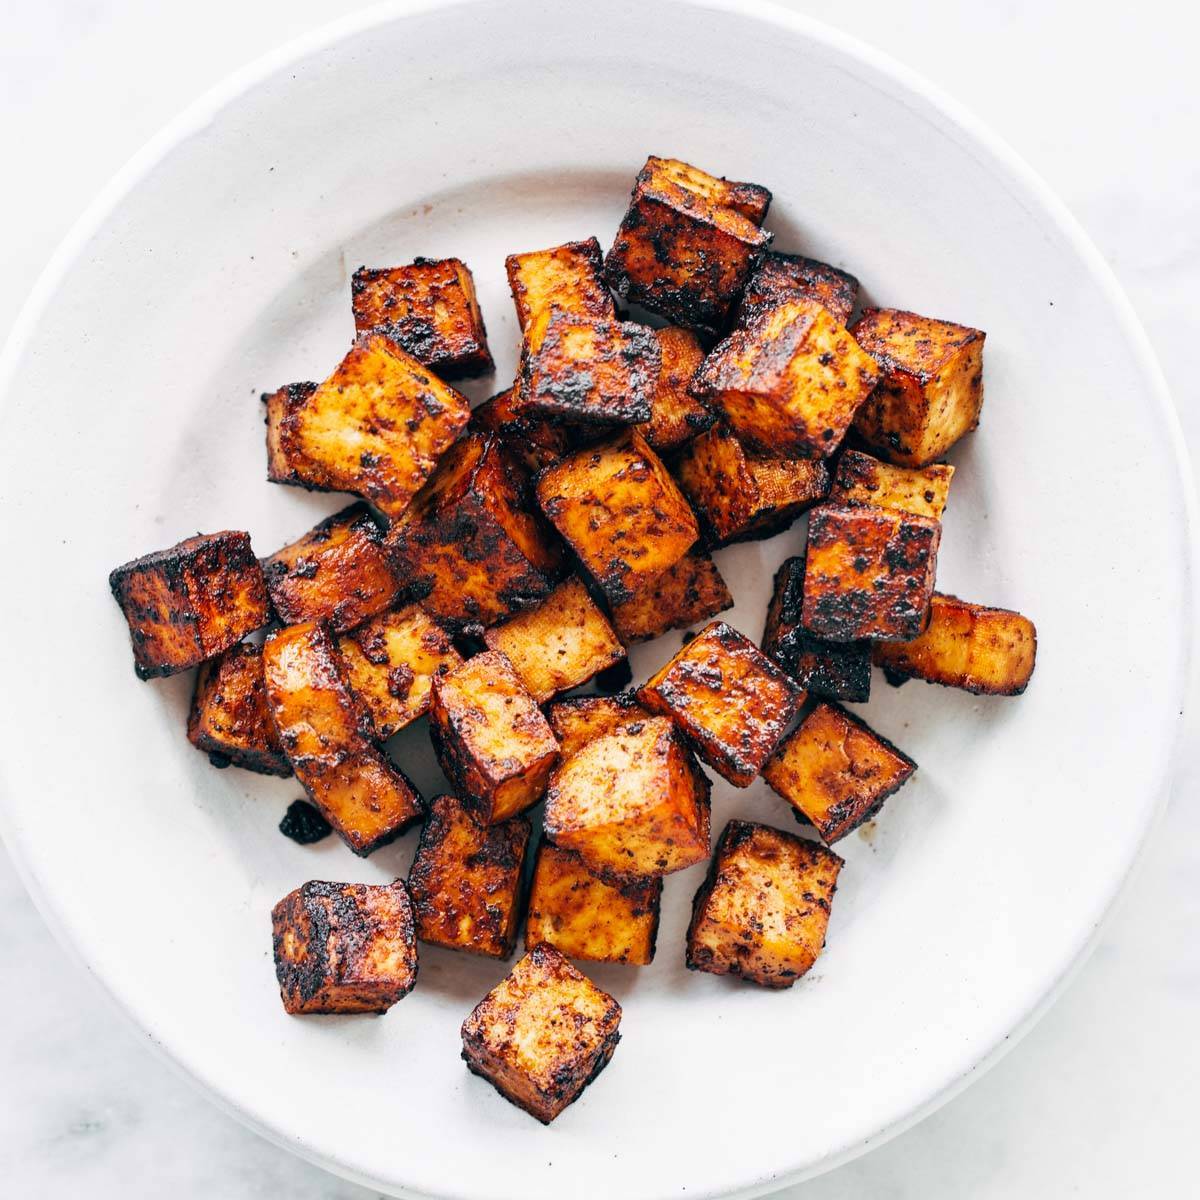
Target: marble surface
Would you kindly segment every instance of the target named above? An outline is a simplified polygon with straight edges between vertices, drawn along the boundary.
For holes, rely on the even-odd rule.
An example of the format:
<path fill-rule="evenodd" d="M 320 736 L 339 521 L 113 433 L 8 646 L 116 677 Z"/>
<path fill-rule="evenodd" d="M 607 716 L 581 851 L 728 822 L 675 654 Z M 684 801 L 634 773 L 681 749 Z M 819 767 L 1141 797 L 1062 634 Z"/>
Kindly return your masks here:
<path fill-rule="evenodd" d="M 1094 954 L 1043 1021 L 991 1073 L 922 1124 L 840 1170 L 781 1194 L 796 1200 L 1007 1198 L 1182 1196 L 1192 1188 L 1189 1140 L 1200 1105 L 1200 1040 L 1194 1034 L 1200 995 L 1200 812 L 1195 803 L 1200 770 L 1186 754 L 1170 808 Z M 1005 136 L 1063 196 L 1112 263 L 1144 321 L 1172 385 L 1194 458 L 1200 446 L 1200 403 L 1192 363 L 1200 332 L 1200 161 L 1194 153 L 1200 106 L 1193 73 L 1198 11 L 1161 0 L 1126 6 L 1020 0 L 982 7 L 945 0 L 914 6 L 867 0 L 851 5 L 799 0 L 794 6 L 877 45 L 942 85 Z M 364 1200 L 374 1193 L 340 1181 L 260 1140 L 212 1106 L 143 1046 L 79 967 L 54 943 L 0 851 L 0 956 L 6 978 L 0 1000 L 0 1192 L 27 1200 L 70 1196 L 239 1200 L 286 1195 L 293 1200 Z M 358 7 L 342 0 L 217 0 L 188 8 L 144 0 L 38 0 L 0 15 L 0 160 L 6 165 L 0 204 L 0 333 L 8 329 L 45 258 L 93 193 L 139 145 L 206 86 L 277 43 Z"/>

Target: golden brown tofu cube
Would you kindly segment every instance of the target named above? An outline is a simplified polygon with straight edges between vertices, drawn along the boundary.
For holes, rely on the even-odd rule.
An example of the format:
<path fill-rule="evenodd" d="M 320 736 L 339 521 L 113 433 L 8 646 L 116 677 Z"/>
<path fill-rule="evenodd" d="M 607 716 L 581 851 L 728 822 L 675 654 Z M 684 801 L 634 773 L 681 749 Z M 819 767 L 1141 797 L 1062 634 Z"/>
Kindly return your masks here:
<path fill-rule="evenodd" d="M 762 771 L 769 786 L 792 806 L 799 821 L 812 825 L 827 844 L 835 842 L 877 814 L 886 799 L 895 792 L 913 775 L 917 765 L 896 747 L 836 705 L 821 702 L 784 741 Z"/>
<path fill-rule="evenodd" d="M 531 806 L 540 799 L 559 756 L 559 746 L 543 714 L 506 657 L 495 650 L 472 657 L 454 671 L 434 679 L 430 715 L 430 733 L 441 767 L 476 820 L 484 824 L 499 823 Z"/>
<path fill-rule="evenodd" d="M 514 387 L 495 396 L 473 409 L 468 427 L 471 432 L 496 435 L 507 453 L 524 466 L 531 475 L 535 475 L 546 467 L 561 460 L 570 452 L 571 446 L 567 429 L 544 420 L 538 420 L 520 412 Z"/>
<path fill-rule="evenodd" d="M 1033 622 L 1017 612 L 970 603 L 952 596 L 935 593 L 931 600 L 929 625 L 919 637 L 905 644 L 875 645 L 875 660 L 893 682 L 909 678 L 959 688 L 978 695 L 1018 695 L 1024 691 L 1032 675 L 1036 661 L 1037 635 Z"/>
<path fill-rule="evenodd" d="M 311 381 L 286 385 L 271 393 L 263 393 L 261 397 L 266 413 L 267 477 L 270 482 L 303 487 L 312 490 L 328 490 L 322 482 L 325 477 L 320 466 L 308 460 L 297 451 L 295 434 L 296 422 L 293 415 L 301 410 L 319 386 Z"/>
<path fill-rule="evenodd" d="M 420 795 L 374 744 L 370 717 L 348 686 L 338 649 L 326 626 L 306 622 L 277 631 L 268 637 L 263 648 L 264 678 L 268 702 L 280 739 L 298 780 L 322 815 L 355 853 L 364 856 L 392 840 L 424 815 Z"/>
<path fill-rule="evenodd" d="M 653 960 L 658 929 L 662 878 L 606 880 L 590 870 L 578 855 L 543 840 L 539 848 L 531 887 L 525 937 L 526 947 L 547 943 L 572 959 L 647 965 Z"/>
<path fill-rule="evenodd" d="M 337 640 L 347 682 L 372 717 L 377 738 L 383 741 L 427 713 L 431 700 L 432 679 L 458 667 L 463 661 L 447 633 L 417 604 L 380 614 Z"/>
<path fill-rule="evenodd" d="M 605 615 L 590 597 L 584 585 L 576 578 L 570 578 L 561 584 L 538 606 L 518 614 L 484 632 L 484 640 L 489 649 L 504 652 L 535 701 L 543 703 L 559 693 L 581 685 L 625 657 L 625 650 Z"/>
<path fill-rule="evenodd" d="M 827 496 L 830 479 L 828 467 L 823 460 L 769 458 L 751 454 L 724 424 L 719 424 L 687 445 L 676 463 L 675 472 L 683 492 L 701 518 L 707 542 L 713 545 L 770 537 L 790 526 L 804 511 Z"/>
<path fill-rule="evenodd" d="M 297 540 L 263 561 L 263 568 L 273 609 L 283 625 L 311 621 L 326 621 L 336 633 L 350 629 L 391 606 L 400 588 L 382 546 L 383 537 L 367 507 L 360 502 L 328 518 Z"/>
<path fill-rule="evenodd" d="M 225 531 L 189 538 L 168 549 L 147 555 L 116 568 L 109 574 L 109 586 L 126 619 L 130 633 L 136 673 L 141 680 L 172 675 L 218 655 L 250 633 L 266 625 L 270 616 L 264 575 L 245 532 Z"/>
<path fill-rule="evenodd" d="M 620 1004 L 579 972 L 555 948 L 540 944 L 526 954 L 499 985 L 487 994 L 462 1025 L 463 1058 L 470 1070 L 490 1082 L 505 1098 L 547 1125 L 580 1095 L 608 1063 L 619 1040 Z"/>
<path fill-rule="evenodd" d="M 388 337 L 414 358 L 445 379 L 476 375 L 493 369 L 482 315 L 478 304 L 472 274 L 461 260 L 454 258 L 435 260 L 417 257 L 411 265 L 380 269 L 359 268 L 352 277 L 352 306 L 357 333 L 379 333 Z"/>
<path fill-rule="evenodd" d="M 704 352 L 695 334 L 688 330 L 672 326 L 651 331 L 658 342 L 661 362 L 656 386 L 651 399 L 650 420 L 637 428 L 651 448 L 661 455 L 674 451 L 712 426 L 716 417 L 707 406 L 690 393 L 691 382 L 704 357 Z"/>
<path fill-rule="evenodd" d="M 691 552 L 664 573 L 643 586 L 631 600 L 612 608 L 613 623 L 622 641 L 627 645 L 656 638 L 672 630 L 685 628 L 710 618 L 733 606 L 733 599 L 716 565 L 707 553 Z"/>
<path fill-rule="evenodd" d="M 955 467 L 939 463 L 918 470 L 890 465 L 856 450 L 846 450 L 839 458 L 830 495 L 831 503 L 847 506 L 867 505 L 893 509 L 936 520 L 942 520 Z"/>
<path fill-rule="evenodd" d="M 667 718 L 649 717 L 587 742 L 554 772 L 546 796 L 544 827 L 546 835 L 563 848 L 575 851 L 594 869 L 610 875 L 646 877 L 679 871 L 705 859 L 709 850 L 709 785 Z"/>
<path fill-rule="evenodd" d="M 796 299 L 814 300 L 823 306 L 841 326 L 847 324 L 858 297 L 859 283 L 854 276 L 826 263 L 796 255 L 767 252 L 748 281 L 737 311 L 735 323 L 743 328 L 766 312 L 784 302 Z"/>
<path fill-rule="evenodd" d="M 649 710 L 672 718 L 695 748 L 701 759 L 737 787 L 748 787 L 779 743 L 805 697 L 797 685 L 747 638 L 722 621 L 714 621 L 680 651 L 637 692 L 639 702 Z"/>
<path fill-rule="evenodd" d="M 198 672 L 187 728 L 188 738 L 199 750 L 207 753 L 213 765 L 222 768 L 233 765 L 264 774 L 286 776 L 291 775 L 291 768 L 284 753 L 267 706 L 264 684 L 261 646 L 242 641 L 214 659 L 202 664 Z"/>
<path fill-rule="evenodd" d="M 770 193 L 757 185 L 725 181 L 678 160 L 650 158 L 637 176 L 629 207 L 605 262 L 605 278 L 618 294 L 667 318 L 670 322 L 714 336 L 726 326 L 732 309 L 771 236 L 759 228 L 770 201 Z"/>
<path fill-rule="evenodd" d="M 611 696 L 590 696 L 574 697 L 554 702 L 547 707 L 546 714 L 552 729 L 560 745 L 561 760 L 565 762 L 589 742 L 611 733 L 628 730 L 631 725 L 641 724 L 653 715 L 639 704 L 632 692 L 626 692 Z"/>
<path fill-rule="evenodd" d="M 556 308 L 578 316 L 612 320 L 616 314 L 615 304 L 602 275 L 602 253 L 598 240 L 593 237 L 587 240 L 569 243 L 543 250 L 510 255 L 506 259 L 506 269 L 520 327 L 525 332 L 537 318 Z"/>
<path fill-rule="evenodd" d="M 859 345 L 878 362 L 882 374 L 872 394 L 861 406 L 853 423 L 856 431 L 868 445 L 892 463 L 909 467 L 924 467 L 942 457 L 960 438 L 977 427 L 983 400 L 984 331 L 899 310 L 866 308 L 852 331 Z"/>
<path fill-rule="evenodd" d="M 526 817 L 515 817 L 493 825 L 481 826 L 455 797 L 445 795 L 432 800 L 408 880 L 416 921 L 417 937 L 424 942 L 500 959 L 508 959 L 515 948 L 519 918 L 524 860 L 532 829 Z"/>
<path fill-rule="evenodd" d="M 814 300 L 798 299 L 783 302 L 729 335 L 706 359 L 692 383 L 694 394 L 719 410 L 739 439 L 752 451 L 767 456 L 790 458 L 820 458 L 830 456 L 842 442 L 860 404 L 868 397 L 880 373 L 874 360 L 858 346 L 853 337 L 823 306 Z"/>
<path fill-rule="evenodd" d="M 660 460 L 635 431 L 599 446 L 586 449 L 541 473 L 535 490 L 542 509 L 599 584 L 610 603 L 619 604 L 631 599 L 642 585 L 679 561 L 700 537 L 694 513 Z"/>
<path fill-rule="evenodd" d="M 389 339 L 378 333 L 361 336 L 331 376 L 285 416 L 279 436 L 312 471 L 307 484 L 357 494 L 374 503 L 390 519 L 401 516 L 442 455 L 454 442 L 469 420 L 469 405 L 465 398 Z"/>
<path fill-rule="evenodd" d="M 721 838 L 708 877 L 696 895 L 687 940 L 687 968 L 720 975 L 729 974 L 766 987 L 787 988 L 810 969 L 822 951 L 836 883 L 843 861 L 828 848 L 761 824 L 738 820 L 730 821 Z"/>
<path fill-rule="evenodd" d="M 531 606 L 548 595 L 561 571 L 561 552 L 545 522 L 530 510 L 524 476 L 493 437 L 470 436 L 459 441 L 444 457 L 431 480 L 418 495 L 408 512 L 392 525 L 385 541 L 394 569 L 407 594 L 439 618 L 459 626 L 470 624 L 490 625 L 515 610 Z"/>
<path fill-rule="evenodd" d="M 273 943 L 276 972 L 285 1011 L 294 1014 L 383 1013 L 413 989 L 419 968 L 412 910 L 404 884 L 373 885 L 312 881 L 287 894 L 272 910 Z"/>
<path fill-rule="evenodd" d="M 825 505 L 810 513 L 802 617 L 804 630 L 831 641 L 853 641 L 866 638 L 883 641 L 910 641 L 919 635 L 925 626 L 934 585 L 941 527 L 939 522 L 890 509 Z"/>

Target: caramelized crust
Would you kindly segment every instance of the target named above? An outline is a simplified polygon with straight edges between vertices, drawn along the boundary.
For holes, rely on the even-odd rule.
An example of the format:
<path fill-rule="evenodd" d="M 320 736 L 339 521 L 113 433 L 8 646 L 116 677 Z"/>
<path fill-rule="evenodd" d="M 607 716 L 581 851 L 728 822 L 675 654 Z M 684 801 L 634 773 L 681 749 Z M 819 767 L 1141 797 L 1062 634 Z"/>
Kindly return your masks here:
<path fill-rule="evenodd" d="M 691 381 L 704 358 L 704 351 L 695 334 L 688 330 L 673 326 L 650 331 L 658 343 L 661 363 L 651 401 L 650 420 L 638 426 L 638 430 L 653 449 L 662 456 L 677 449 L 712 426 L 715 416 L 708 407 L 690 393 Z"/>
<path fill-rule="evenodd" d="M 473 433 L 496 435 L 507 453 L 533 475 L 564 458 L 571 451 L 567 429 L 547 421 L 535 419 L 521 413 L 514 387 L 493 397 L 473 410 L 468 428 Z"/>
<path fill-rule="evenodd" d="M 653 639 L 675 629 L 683 629 L 710 618 L 732 606 L 734 601 L 713 559 L 701 550 L 686 555 L 666 571 L 645 585 L 627 602 L 612 607 L 613 624 L 622 641 L 627 645 Z"/>
<path fill-rule="evenodd" d="M 602 276 L 602 253 L 598 240 L 594 237 L 586 240 L 568 243 L 544 250 L 508 255 L 505 264 L 519 324 L 524 333 L 536 318 L 556 309 L 578 316 L 612 320 L 616 314 L 615 304 Z"/>
<path fill-rule="evenodd" d="M 847 506 L 873 506 L 887 508 L 937 520 L 942 519 L 955 467 L 943 464 L 933 465 L 918 470 L 890 465 L 858 451 L 846 450 L 839 458 L 830 497 L 832 503 Z"/>
<path fill-rule="evenodd" d="M 745 328 L 766 312 L 782 303 L 797 299 L 813 300 L 822 305 L 839 325 L 847 325 L 857 299 L 860 283 L 855 277 L 826 263 L 796 255 L 768 252 L 760 262 L 748 281 L 735 317 L 735 325 Z"/>
<path fill-rule="evenodd" d="M 319 386 L 312 382 L 301 382 L 284 386 L 271 393 L 263 393 L 261 397 L 266 412 L 267 477 L 270 482 L 298 486 L 313 490 L 324 490 L 321 481 L 324 477 L 320 467 L 301 456 L 295 446 L 295 421 L 293 414 L 300 412 Z"/>
<path fill-rule="evenodd" d="M 557 701 L 547 706 L 546 715 L 561 748 L 561 759 L 565 762 L 589 742 L 611 733 L 630 730 L 632 725 L 640 725 L 653 715 L 639 704 L 632 692 L 625 692 L 614 696 L 592 696 L 574 697 Z"/>

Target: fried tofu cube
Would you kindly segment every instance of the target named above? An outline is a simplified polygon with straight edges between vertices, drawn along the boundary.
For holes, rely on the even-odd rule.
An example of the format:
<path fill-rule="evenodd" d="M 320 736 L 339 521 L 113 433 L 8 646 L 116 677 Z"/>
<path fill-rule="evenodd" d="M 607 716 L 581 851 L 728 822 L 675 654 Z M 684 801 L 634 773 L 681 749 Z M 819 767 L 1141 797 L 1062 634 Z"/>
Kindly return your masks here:
<path fill-rule="evenodd" d="M 717 335 L 726 325 L 734 305 L 771 236 L 759 228 L 769 206 L 770 194 L 764 187 L 719 179 L 686 163 L 651 156 L 637 176 L 629 207 L 605 261 L 605 278 L 619 295 L 663 316 L 675 324 L 709 335 Z"/>
<path fill-rule="evenodd" d="M 336 644 L 325 626 L 309 622 L 280 629 L 268 637 L 263 648 L 264 678 L 268 704 L 283 747 L 298 780 L 322 815 L 356 855 L 365 856 L 391 841 L 423 816 L 422 797 L 375 745 L 369 716 L 348 686 Z"/>
<path fill-rule="evenodd" d="M 735 317 L 735 324 L 743 328 L 779 304 L 796 299 L 814 300 L 823 306 L 839 324 L 845 326 L 849 320 L 858 297 L 859 282 L 853 275 L 820 261 L 796 255 L 767 252 L 748 280 Z"/>
<path fill-rule="evenodd" d="M 564 762 L 580 750 L 583 746 L 599 737 L 620 731 L 630 731 L 630 726 L 642 724 L 653 715 L 640 705 L 632 691 L 612 696 L 582 696 L 556 701 L 547 707 L 546 715 L 561 748 L 561 757 Z"/>
<path fill-rule="evenodd" d="M 539 704 L 559 693 L 581 685 L 625 657 L 625 650 L 605 615 L 591 598 L 582 582 L 573 576 L 561 584 L 537 607 L 520 613 L 485 631 L 484 640 L 488 648 L 505 654 L 530 693 Z"/>
<path fill-rule="evenodd" d="M 285 776 L 292 773 L 268 710 L 264 685 L 261 646 L 242 641 L 216 658 L 202 664 L 198 673 L 187 726 L 187 735 L 192 744 L 208 755 L 213 765 L 221 769 L 232 765 L 263 774 Z"/>
<path fill-rule="evenodd" d="M 543 511 L 595 579 L 610 602 L 618 605 L 632 598 L 643 584 L 677 563 L 698 540 L 699 531 L 694 514 L 661 461 L 635 431 L 604 444 L 583 450 L 540 474 L 535 493 Z"/>
<path fill-rule="evenodd" d="M 684 647 L 637 692 L 639 702 L 649 710 L 672 718 L 704 761 L 736 787 L 749 787 L 781 739 L 805 698 L 800 688 L 746 637 L 722 621 L 714 621 Z"/>
<path fill-rule="evenodd" d="M 544 825 L 546 835 L 563 848 L 577 852 L 591 868 L 607 875 L 645 877 L 680 871 L 706 858 L 709 850 L 709 785 L 667 718 L 650 717 L 589 741 L 555 771 L 546 794 Z"/>
<path fill-rule="evenodd" d="M 109 575 L 109 587 L 129 626 L 136 675 L 142 680 L 172 675 L 213 658 L 268 622 L 270 614 L 263 571 L 251 548 L 249 534 L 237 530 L 191 537 L 168 549 L 150 554 L 117 567 Z"/>
<path fill-rule="evenodd" d="M 380 269 L 358 268 L 352 278 L 352 306 L 357 333 L 379 333 L 391 339 L 415 359 L 445 379 L 476 375 L 492 370 L 493 364 L 471 272 L 461 260 L 416 258 L 410 265 Z"/>
<path fill-rule="evenodd" d="M 434 679 L 430 715 L 430 733 L 438 760 L 464 804 L 480 824 L 496 824 L 524 810 L 540 800 L 559 755 L 559 746 L 546 720 L 509 660 L 499 651 L 490 650 L 469 659 L 454 671 Z"/>
<path fill-rule="evenodd" d="M 445 795 L 432 800 L 408 881 L 414 910 L 418 938 L 423 942 L 499 959 L 509 959 L 516 945 L 525 855 L 531 834 L 530 820 L 519 816 L 487 827 L 479 824 L 456 797 Z"/>
<path fill-rule="evenodd" d="M 891 509 L 824 505 L 810 513 L 802 617 L 804 630 L 831 641 L 854 641 L 866 638 L 882 641 L 911 641 L 924 630 L 934 585 L 941 530 L 940 522 Z"/>
<path fill-rule="evenodd" d="M 590 870 L 579 856 L 544 840 L 539 847 L 530 894 L 525 936 L 526 947 L 547 943 L 571 959 L 647 965 L 653 960 L 659 919 L 662 878 L 606 880 Z"/>
<path fill-rule="evenodd" d="M 857 410 L 870 393 L 880 373 L 876 363 L 826 309 L 815 300 L 795 298 L 770 309 L 722 341 L 706 359 L 693 381 L 693 393 L 720 411 L 736 435 L 752 451 L 765 456 L 788 458 L 821 458 L 830 456 L 843 440 Z"/>
<path fill-rule="evenodd" d="M 263 393 L 261 397 L 266 413 L 267 477 L 269 482 L 303 487 L 309 490 L 328 490 L 322 482 L 325 477 L 320 466 L 301 455 L 295 447 L 295 414 L 301 411 L 318 387 L 315 382 L 300 382 L 283 386 L 272 393 Z"/>
<path fill-rule="evenodd" d="M 867 726 L 834 704 L 820 703 L 784 741 L 763 769 L 763 776 L 771 788 L 794 808 L 798 821 L 812 825 L 824 841 L 831 844 L 876 815 L 886 799 L 906 783 L 917 767 L 914 761 Z"/>
<path fill-rule="evenodd" d="M 416 982 L 418 963 L 412 909 L 403 881 L 382 885 L 311 881 L 289 893 L 272 910 L 273 944 L 276 973 L 285 1010 L 292 1014 L 383 1013 L 409 993 Z"/>
<path fill-rule="evenodd" d="M 651 331 L 659 346 L 661 364 L 652 398 L 650 419 L 637 429 L 656 453 L 663 455 L 678 449 L 692 439 L 712 426 L 716 418 L 708 407 L 690 393 L 691 382 L 705 355 L 700 343 L 695 334 L 683 328 L 671 326 Z"/>
<path fill-rule="evenodd" d="M 846 450 L 839 458 L 830 495 L 831 503 L 846 506 L 877 506 L 938 520 L 942 518 L 955 468 L 943 463 L 916 469 L 894 466 L 855 450 Z"/>
<path fill-rule="evenodd" d="M 549 945 L 537 945 L 522 958 L 502 982 L 484 997 L 462 1025 L 463 1058 L 470 1070 L 488 1081 L 509 1101 L 547 1125 L 577 1098 L 607 1065 L 620 1038 L 621 1006 L 573 967 L 561 953 Z"/>
<path fill-rule="evenodd" d="M 905 644 L 875 645 L 875 662 L 893 679 L 917 678 L 980 695 L 1019 695 L 1024 691 L 1032 675 L 1036 661 L 1037 635 L 1033 622 L 1017 612 L 970 603 L 953 596 L 935 593 L 931 600 L 929 625 L 919 637 Z"/>
<path fill-rule="evenodd" d="M 542 250 L 508 255 L 505 265 L 521 331 L 527 331 L 536 319 L 556 309 L 581 317 L 611 320 L 616 317 L 616 306 L 602 274 L 603 259 L 599 241 L 594 237 Z"/>
<path fill-rule="evenodd" d="M 561 551 L 544 521 L 529 508 L 524 476 L 494 437 L 466 436 L 443 457 L 435 473 L 404 516 L 392 525 L 385 541 L 394 570 L 409 597 L 420 601 L 432 615 L 457 626 L 472 624 L 489 625 L 516 610 L 534 605 L 550 593 L 561 571 Z"/>
<path fill-rule="evenodd" d="M 701 519 L 707 541 L 714 546 L 767 537 L 786 529 L 807 509 L 827 496 L 830 480 L 828 467 L 823 460 L 769 458 L 751 454 L 724 424 L 718 424 L 685 447 L 674 467 L 681 489 Z"/>
<path fill-rule="evenodd" d="M 414 604 L 380 614 L 338 639 L 346 681 L 371 715 L 377 739 L 386 740 L 428 712 L 433 679 L 458 667 L 463 661 L 446 631 L 420 606 Z"/>
<path fill-rule="evenodd" d="M 335 633 L 350 629 L 394 604 L 400 589 L 382 545 L 383 537 L 367 506 L 359 502 L 326 519 L 296 541 L 262 561 L 271 605 L 282 624 L 294 624 L 307 621 L 326 621 Z"/>
<path fill-rule="evenodd" d="M 474 408 L 468 428 L 472 433 L 495 434 L 507 453 L 524 466 L 531 476 L 567 456 L 572 448 L 567 429 L 548 421 L 534 418 L 520 411 L 515 386 Z"/>
<path fill-rule="evenodd" d="M 827 848 L 761 824 L 736 820 L 729 822 L 721 838 L 707 879 L 696 894 L 687 939 L 686 965 L 691 969 L 721 975 L 733 975 L 768 988 L 789 988 L 813 966 L 824 946 L 830 908 L 843 860 Z"/>
<path fill-rule="evenodd" d="M 877 361 L 882 373 L 875 389 L 857 412 L 853 427 L 866 443 L 888 461 L 906 467 L 922 468 L 942 457 L 963 436 L 977 427 L 983 401 L 983 356 L 985 333 L 977 329 L 900 310 L 867 308 L 851 331 L 860 346 Z"/>
<path fill-rule="evenodd" d="M 733 606 L 733 599 L 724 580 L 712 558 L 702 551 L 692 551 L 663 573 L 643 586 L 632 599 L 612 608 L 613 624 L 622 641 L 627 645 L 656 638 L 672 630 L 688 628 Z"/>

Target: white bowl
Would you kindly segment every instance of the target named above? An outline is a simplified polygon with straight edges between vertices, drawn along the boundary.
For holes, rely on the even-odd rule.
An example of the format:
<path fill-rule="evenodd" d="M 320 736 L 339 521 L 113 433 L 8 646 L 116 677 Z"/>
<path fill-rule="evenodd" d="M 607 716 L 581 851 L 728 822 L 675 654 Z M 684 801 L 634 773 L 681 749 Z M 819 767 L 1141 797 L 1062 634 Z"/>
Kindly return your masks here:
<path fill-rule="evenodd" d="M 0 694 L 5 836 L 48 920 L 150 1038 L 219 1101 L 265 1135 L 334 1170 L 394 1194 L 472 1199 L 753 1194 L 826 1168 L 894 1132 L 960 1088 L 1034 1017 L 1085 950 L 1135 858 L 1164 792 L 1177 735 L 1192 631 L 1190 495 L 1175 419 L 1145 340 L 1110 275 L 1063 208 L 997 140 L 905 71 L 816 24 L 767 7 L 646 0 L 597 7 L 515 0 L 505 4 L 398 4 L 371 11 L 275 54 L 212 93 L 139 155 L 99 199 L 49 267 L 6 352 L 0 447 L 7 681 Z M 536 1124 L 463 1069 L 459 1023 L 504 967 L 424 948 L 419 988 L 386 1018 L 291 1019 L 282 1012 L 273 979 L 267 912 L 276 898 L 309 877 L 384 881 L 407 868 L 414 837 L 361 862 L 332 840 L 304 850 L 275 831 L 296 784 L 213 770 L 182 736 L 191 679 L 137 683 L 121 618 L 105 587 L 111 566 L 201 529 L 247 528 L 266 554 L 338 504 L 265 483 L 259 391 L 329 371 L 349 342 L 348 274 L 356 265 L 456 253 L 474 267 L 503 386 L 515 362 L 515 325 L 503 277 L 503 255 L 593 233 L 610 241 L 635 172 L 650 151 L 772 187 L 775 245 L 841 263 L 861 275 L 869 300 L 959 320 L 989 331 L 983 425 L 960 445 L 938 581 L 944 590 L 1030 613 L 1040 630 L 1039 670 L 1024 698 L 991 701 L 915 683 L 895 692 L 879 679 L 866 717 L 922 764 L 867 836 L 850 837 L 824 958 L 792 991 L 776 994 L 683 970 L 682 933 L 700 868 L 668 880 L 658 957 L 652 968 L 591 970 L 625 1005 L 624 1038 L 608 1071 L 549 1129 Z M 757 638 L 774 565 L 799 544 L 798 531 L 718 556 L 739 601 L 730 621 Z M 794 828 L 785 804 L 759 786 L 715 789 L 715 827 L 737 814 Z M 421 730 L 398 740 L 400 760 L 431 790 L 436 778 Z M 671 637 L 636 656 L 642 673 L 673 649 Z"/>

